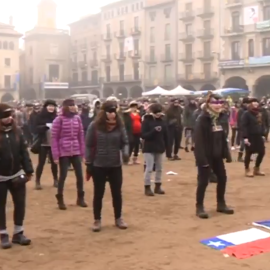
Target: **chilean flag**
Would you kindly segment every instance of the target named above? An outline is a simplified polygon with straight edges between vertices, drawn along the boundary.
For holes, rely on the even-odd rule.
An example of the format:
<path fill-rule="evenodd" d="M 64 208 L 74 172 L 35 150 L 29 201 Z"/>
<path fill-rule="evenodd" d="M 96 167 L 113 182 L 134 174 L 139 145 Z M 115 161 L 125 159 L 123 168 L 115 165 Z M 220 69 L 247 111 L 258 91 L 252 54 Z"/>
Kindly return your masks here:
<path fill-rule="evenodd" d="M 228 256 L 233 256 L 239 259 L 243 259 L 251 257 L 255 255 L 262 254 L 260 253 L 270 252 L 270 233 L 261 230 L 256 228 L 252 228 L 250 229 L 241 231 L 222 235 L 215 237 L 207 239 L 201 241 L 201 243 L 207 246 L 217 250 L 221 250 L 223 254 L 230 255 Z"/>

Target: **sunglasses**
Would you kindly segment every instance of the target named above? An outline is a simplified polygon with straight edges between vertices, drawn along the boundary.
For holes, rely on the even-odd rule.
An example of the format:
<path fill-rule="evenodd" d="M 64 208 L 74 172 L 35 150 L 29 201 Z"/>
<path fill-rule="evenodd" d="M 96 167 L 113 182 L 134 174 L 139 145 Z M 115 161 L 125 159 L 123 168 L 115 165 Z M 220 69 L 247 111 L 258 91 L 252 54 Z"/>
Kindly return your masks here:
<path fill-rule="evenodd" d="M 210 104 L 218 105 L 219 104 L 224 104 L 224 101 L 220 100 L 215 100 L 217 101 L 211 101 Z"/>
<path fill-rule="evenodd" d="M 116 108 L 110 108 L 105 111 L 108 113 L 116 113 Z"/>

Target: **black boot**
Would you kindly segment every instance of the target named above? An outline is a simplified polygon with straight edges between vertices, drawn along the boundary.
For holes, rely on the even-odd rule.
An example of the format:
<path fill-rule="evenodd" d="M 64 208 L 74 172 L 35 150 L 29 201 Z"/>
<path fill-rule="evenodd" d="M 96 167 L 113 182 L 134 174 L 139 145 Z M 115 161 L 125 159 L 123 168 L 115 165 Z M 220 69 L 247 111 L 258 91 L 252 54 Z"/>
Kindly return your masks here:
<path fill-rule="evenodd" d="M 196 216 L 197 216 L 202 219 L 208 219 L 209 217 L 207 213 L 205 212 L 204 207 L 203 205 L 197 205 L 196 208 Z"/>
<path fill-rule="evenodd" d="M 165 192 L 161 187 L 161 183 L 156 183 L 155 186 L 154 192 L 155 194 L 164 195 L 165 193 Z"/>
<path fill-rule="evenodd" d="M 57 200 L 58 206 L 60 210 L 66 210 L 67 209 L 65 203 L 64 204 L 63 194 L 57 194 L 55 195 Z"/>
<path fill-rule="evenodd" d="M 145 186 L 145 195 L 148 196 L 154 196 L 154 194 L 151 189 L 151 186 L 149 185 L 147 186 Z"/>
<path fill-rule="evenodd" d="M 36 179 L 35 186 L 35 190 L 42 190 L 42 187 L 40 183 L 40 179 Z"/>
<path fill-rule="evenodd" d="M 243 157 L 243 153 L 241 152 L 238 153 L 238 157 L 237 161 L 240 162 L 244 162 Z"/>
<path fill-rule="evenodd" d="M 229 215 L 230 215 L 234 214 L 234 210 L 228 207 L 225 202 L 220 202 L 222 203 L 218 203 L 217 206 L 217 212 L 223 213 Z"/>
<path fill-rule="evenodd" d="M 1 234 L 0 236 L 1 244 L 1 248 L 4 249 L 8 249 L 12 247 L 12 245 L 10 241 L 9 242 L 9 238 L 8 234 Z"/>
<path fill-rule="evenodd" d="M 54 178 L 53 187 L 57 188 L 58 186 L 58 181 L 59 180 L 55 179 Z"/>
<path fill-rule="evenodd" d="M 85 194 L 83 190 L 82 192 L 78 192 L 77 205 L 84 208 L 88 207 L 88 206 L 85 201 L 84 198 L 84 194 Z"/>
<path fill-rule="evenodd" d="M 12 243 L 17 244 L 24 246 L 30 245 L 31 244 L 31 240 L 26 237 L 23 233 L 24 232 L 19 232 L 21 233 L 14 234 L 12 239 Z"/>

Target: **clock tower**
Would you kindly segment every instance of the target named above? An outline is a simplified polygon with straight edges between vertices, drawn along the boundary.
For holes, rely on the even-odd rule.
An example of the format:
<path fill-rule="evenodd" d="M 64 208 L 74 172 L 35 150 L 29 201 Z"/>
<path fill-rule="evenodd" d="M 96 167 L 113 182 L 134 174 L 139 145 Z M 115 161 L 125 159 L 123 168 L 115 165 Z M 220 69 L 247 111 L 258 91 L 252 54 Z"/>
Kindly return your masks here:
<path fill-rule="evenodd" d="M 37 27 L 48 28 L 56 28 L 56 14 L 57 6 L 54 0 L 41 0 L 38 6 L 38 14 Z"/>

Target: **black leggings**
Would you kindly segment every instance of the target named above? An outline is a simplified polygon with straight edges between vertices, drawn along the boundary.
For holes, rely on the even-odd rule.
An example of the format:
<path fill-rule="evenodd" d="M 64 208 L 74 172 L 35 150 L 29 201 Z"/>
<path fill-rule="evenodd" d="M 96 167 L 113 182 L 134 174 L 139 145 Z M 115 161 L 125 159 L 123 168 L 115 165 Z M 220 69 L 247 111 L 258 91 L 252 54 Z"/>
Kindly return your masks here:
<path fill-rule="evenodd" d="M 14 221 L 14 225 L 21 226 L 23 226 L 24 217 L 25 217 L 26 195 L 26 185 L 24 184 L 16 186 L 13 184 L 11 180 L 7 180 L 9 181 L 0 182 L 0 231 L 5 231 L 6 229 L 6 205 L 8 190 L 11 194 L 14 206 L 14 213 L 13 217 Z"/>
<path fill-rule="evenodd" d="M 118 167 L 105 168 L 101 167 L 94 167 L 93 170 L 94 195 L 93 200 L 93 204 L 94 220 L 101 220 L 102 202 L 105 190 L 106 182 L 108 181 L 110 185 L 111 192 L 115 219 L 120 218 L 122 213 L 122 179 L 123 181 L 122 174 L 122 166 Z"/>
<path fill-rule="evenodd" d="M 232 128 L 231 141 L 231 146 L 234 146 L 236 142 L 237 146 L 238 145 L 240 144 L 237 144 L 237 139 L 236 141 L 237 135 L 237 129 L 236 128 Z"/>
<path fill-rule="evenodd" d="M 51 148 L 46 146 L 42 146 L 39 153 L 38 158 L 38 164 L 36 170 L 36 179 L 39 180 L 40 180 L 43 170 L 47 157 L 49 158 L 51 166 L 51 170 L 54 180 L 57 180 L 58 178 L 58 168 L 56 164 L 54 162 L 52 156 Z"/>
<path fill-rule="evenodd" d="M 129 145 L 130 155 L 131 156 L 134 150 L 134 157 L 138 157 L 139 150 L 140 146 L 140 134 L 133 134 L 133 138 Z"/>
<path fill-rule="evenodd" d="M 245 167 L 245 169 L 249 169 L 250 161 L 251 161 L 251 157 L 253 153 L 246 148 L 244 161 Z M 255 167 L 258 168 L 259 168 L 263 160 L 265 153 L 265 149 L 264 149 L 259 153 L 258 153 L 255 163 Z"/>
<path fill-rule="evenodd" d="M 73 167 L 75 172 L 77 189 L 78 193 L 82 193 L 83 191 L 83 174 L 82 170 L 81 157 L 79 156 L 73 156 L 69 157 L 61 157 L 59 160 L 60 173 L 58 185 L 58 194 L 62 195 L 63 194 L 64 186 L 68 171 L 70 165 L 71 163 Z"/>
<path fill-rule="evenodd" d="M 211 169 L 216 176 L 217 178 L 217 191 L 216 189 L 217 201 L 219 203 L 225 203 L 225 194 L 227 178 L 224 164 L 223 159 L 213 159 L 212 166 L 207 168 L 203 167 L 198 167 L 198 183 L 196 195 L 197 204 L 198 206 L 202 206 L 204 202 L 205 192 L 209 182 L 209 180 L 211 173 Z"/>

